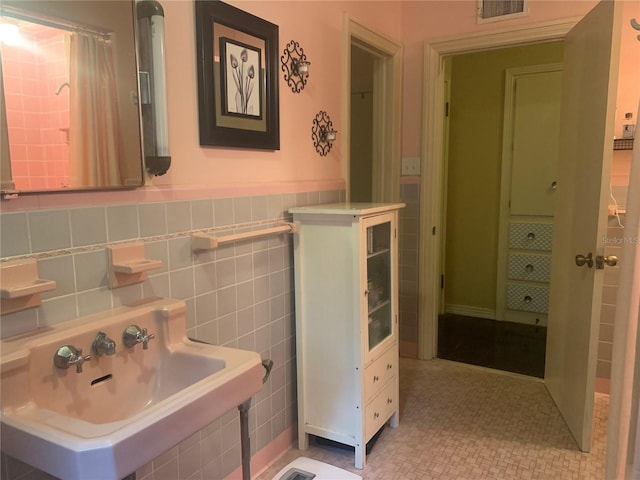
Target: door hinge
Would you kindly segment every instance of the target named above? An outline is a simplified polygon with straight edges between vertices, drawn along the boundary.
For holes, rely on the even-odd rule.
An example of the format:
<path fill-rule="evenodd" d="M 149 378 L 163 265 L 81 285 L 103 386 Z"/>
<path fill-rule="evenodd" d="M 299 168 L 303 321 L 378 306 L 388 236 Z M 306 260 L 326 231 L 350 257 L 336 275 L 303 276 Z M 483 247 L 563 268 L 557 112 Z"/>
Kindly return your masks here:
<path fill-rule="evenodd" d="M 441 274 L 441 278 L 440 281 L 441 279 L 440 285 L 441 289 L 444 289 L 444 274 Z"/>
<path fill-rule="evenodd" d="M 449 102 L 446 102 L 445 105 L 445 117 L 449 117 Z"/>
<path fill-rule="evenodd" d="M 434 235 L 435 237 L 436 233 L 436 226 L 433 226 L 432 229 L 432 235 Z"/>
<path fill-rule="evenodd" d="M 398 239 L 397 238 L 397 229 L 394 229 L 394 238 Z"/>

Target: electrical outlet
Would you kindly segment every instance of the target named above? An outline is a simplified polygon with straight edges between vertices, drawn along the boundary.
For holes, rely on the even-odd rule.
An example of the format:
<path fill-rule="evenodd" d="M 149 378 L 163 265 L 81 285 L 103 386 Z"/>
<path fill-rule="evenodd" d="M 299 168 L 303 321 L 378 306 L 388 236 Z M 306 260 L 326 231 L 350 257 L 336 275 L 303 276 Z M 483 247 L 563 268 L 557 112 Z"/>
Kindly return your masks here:
<path fill-rule="evenodd" d="M 633 124 L 623 124 L 622 138 L 633 138 L 634 136 L 635 125 Z"/>
<path fill-rule="evenodd" d="M 401 175 L 420 175 L 420 157 L 403 157 L 401 163 Z"/>

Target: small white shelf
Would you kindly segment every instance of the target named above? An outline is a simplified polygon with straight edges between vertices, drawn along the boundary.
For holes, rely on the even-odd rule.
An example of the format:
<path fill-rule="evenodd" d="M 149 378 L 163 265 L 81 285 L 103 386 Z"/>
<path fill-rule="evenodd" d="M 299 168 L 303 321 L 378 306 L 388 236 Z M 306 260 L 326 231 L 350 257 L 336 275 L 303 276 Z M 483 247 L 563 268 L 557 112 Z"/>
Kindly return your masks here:
<path fill-rule="evenodd" d="M 376 251 L 367 255 L 367 259 L 371 259 L 385 254 L 390 254 L 390 249 L 383 249 Z"/>
<path fill-rule="evenodd" d="M 376 305 L 369 309 L 368 314 L 370 316 L 387 306 L 390 305 L 391 301 L 389 300 L 385 300 L 383 301 L 376 304 Z"/>
<path fill-rule="evenodd" d="M 148 271 L 161 268 L 163 264 L 161 260 L 153 260 L 145 258 L 145 253 L 144 242 L 140 241 L 109 246 L 107 248 L 109 259 L 109 285 L 111 289 L 143 282 L 146 280 Z"/>

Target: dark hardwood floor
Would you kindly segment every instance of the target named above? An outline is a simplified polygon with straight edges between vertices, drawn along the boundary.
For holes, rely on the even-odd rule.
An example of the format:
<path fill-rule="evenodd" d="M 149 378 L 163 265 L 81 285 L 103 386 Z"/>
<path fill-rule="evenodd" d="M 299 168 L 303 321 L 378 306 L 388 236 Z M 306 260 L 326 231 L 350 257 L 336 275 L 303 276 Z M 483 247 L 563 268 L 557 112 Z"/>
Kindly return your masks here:
<path fill-rule="evenodd" d="M 543 378 L 544 374 L 546 339 L 546 327 L 528 325 L 462 316 L 453 314 L 446 314 L 439 317 L 438 330 L 438 357 L 450 360 Z"/>

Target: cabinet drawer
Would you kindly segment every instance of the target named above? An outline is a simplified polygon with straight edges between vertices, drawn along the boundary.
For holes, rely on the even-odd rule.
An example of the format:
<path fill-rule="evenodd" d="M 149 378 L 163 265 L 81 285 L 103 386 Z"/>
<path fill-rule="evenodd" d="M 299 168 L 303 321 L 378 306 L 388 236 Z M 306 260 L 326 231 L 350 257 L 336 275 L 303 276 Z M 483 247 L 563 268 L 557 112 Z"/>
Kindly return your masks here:
<path fill-rule="evenodd" d="M 395 410 L 396 412 L 398 400 L 396 396 L 396 378 L 386 384 L 383 390 L 365 407 L 365 437 L 367 442 L 380 428 L 389 418 Z"/>
<path fill-rule="evenodd" d="M 507 286 L 507 305 L 508 309 L 540 313 L 548 313 L 549 291 L 548 287 L 540 286 L 534 286 L 509 283 Z"/>
<path fill-rule="evenodd" d="M 550 251 L 552 247 L 552 242 L 553 224 L 547 223 L 531 223 L 511 222 L 509 232 L 509 248 L 545 251 Z"/>
<path fill-rule="evenodd" d="M 537 255 L 515 254 L 509 254 L 509 279 L 531 281 L 548 283 L 550 278 L 551 258 L 549 255 Z"/>
<path fill-rule="evenodd" d="M 379 358 L 365 369 L 364 378 L 365 404 L 378 393 L 391 377 L 397 375 L 398 363 L 397 351 L 395 345 L 389 349 Z"/>

